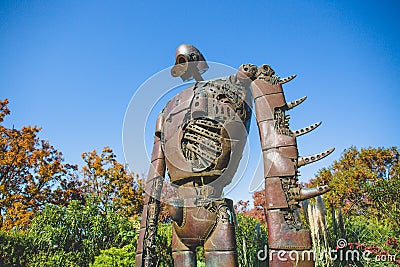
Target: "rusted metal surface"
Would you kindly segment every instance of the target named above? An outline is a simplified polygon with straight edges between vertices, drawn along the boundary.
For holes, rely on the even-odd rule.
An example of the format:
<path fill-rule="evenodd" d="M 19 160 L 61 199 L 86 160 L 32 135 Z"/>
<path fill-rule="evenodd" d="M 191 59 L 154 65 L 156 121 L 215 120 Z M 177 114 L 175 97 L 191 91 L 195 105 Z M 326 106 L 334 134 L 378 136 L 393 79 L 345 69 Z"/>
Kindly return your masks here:
<path fill-rule="evenodd" d="M 264 176 L 266 180 L 266 198 L 269 254 L 274 251 L 281 253 L 284 257 L 273 256 L 270 260 L 269 266 L 315 266 L 312 259 L 297 258 L 293 260 L 287 255 L 290 253 L 301 254 L 311 249 L 312 245 L 309 231 L 300 222 L 297 213 L 300 201 L 320 195 L 328 191 L 330 187 L 324 186 L 309 189 L 301 188 L 298 182 L 298 169 L 302 166 L 321 159 L 331 153 L 333 149 L 312 156 L 302 157 L 298 156 L 297 142 L 296 138 L 311 131 L 320 125 L 319 123 L 294 131 L 289 128 L 290 116 L 286 112 L 304 101 L 306 97 L 288 103 L 286 102 L 282 85 L 294 79 L 295 75 L 282 79 L 278 77 L 269 65 L 263 65 L 258 68 L 257 77 L 251 84 L 252 94 L 254 98 L 256 114 L 264 160 Z"/>
<path fill-rule="evenodd" d="M 221 198 L 223 188 L 230 183 L 238 167 L 246 141 L 248 131 L 253 100 L 264 162 L 269 251 L 275 250 L 304 252 L 312 247 L 309 231 L 304 228 L 297 215 L 300 201 L 323 194 L 330 189 L 326 186 L 310 189 L 301 188 L 298 182 L 299 167 L 318 160 L 330 154 L 333 149 L 307 157 L 300 157 L 297 148 L 297 137 L 309 132 L 318 127 L 320 122 L 293 132 L 289 127 L 290 116 L 286 112 L 304 101 L 306 97 L 287 103 L 284 94 L 282 85 L 294 79 L 296 75 L 281 79 L 270 66 L 265 64 L 258 67 L 251 64 L 241 65 L 236 74 L 227 77 L 204 81 L 201 76 L 208 68 L 203 55 L 198 49 L 191 45 L 184 44 L 177 48 L 175 65 L 170 72 L 173 77 L 181 77 L 183 81 L 195 79 L 196 83 L 180 92 L 167 103 L 157 120 L 151 168 L 148 176 L 145 202 L 136 259 L 136 266 L 156 266 L 156 260 L 154 239 L 157 231 L 158 201 L 163 178 L 167 169 L 171 183 L 178 188 L 178 198 L 169 200 L 167 207 L 173 220 L 172 249 L 175 266 L 196 266 L 196 257 L 195 250 L 197 246 L 204 246 L 206 266 L 238 266 L 235 231 L 235 216 L 231 200 Z M 270 259 L 269 266 L 314 266 L 313 260 L 302 260 L 294 261 L 286 255 L 283 262 L 276 256 Z"/>
<path fill-rule="evenodd" d="M 159 201 L 165 173 L 165 158 L 161 148 L 160 138 L 155 135 L 154 141 L 151 164 L 146 182 L 146 192 L 148 192 L 145 197 L 144 203 L 144 207 L 142 215 L 141 225 L 136 253 L 135 266 L 156 266 L 156 241 L 158 217 L 160 209 Z"/>

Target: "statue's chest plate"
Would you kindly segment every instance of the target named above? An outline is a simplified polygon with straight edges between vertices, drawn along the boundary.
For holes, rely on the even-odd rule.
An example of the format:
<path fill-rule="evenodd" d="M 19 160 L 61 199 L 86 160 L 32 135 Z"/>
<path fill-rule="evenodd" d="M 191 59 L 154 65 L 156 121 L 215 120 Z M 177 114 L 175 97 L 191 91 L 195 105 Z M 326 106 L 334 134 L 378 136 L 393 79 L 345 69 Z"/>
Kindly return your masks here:
<path fill-rule="evenodd" d="M 171 180 L 177 179 L 197 173 L 202 176 L 218 176 L 226 169 L 231 157 L 231 150 L 236 147 L 239 140 L 245 140 L 247 122 L 249 117 L 249 109 L 246 105 L 246 88 L 231 82 L 231 77 L 222 79 L 200 82 L 184 90 L 168 102 L 164 110 L 165 119 L 162 142 L 164 146 L 169 171 L 180 169 L 179 174 L 170 173 Z"/>

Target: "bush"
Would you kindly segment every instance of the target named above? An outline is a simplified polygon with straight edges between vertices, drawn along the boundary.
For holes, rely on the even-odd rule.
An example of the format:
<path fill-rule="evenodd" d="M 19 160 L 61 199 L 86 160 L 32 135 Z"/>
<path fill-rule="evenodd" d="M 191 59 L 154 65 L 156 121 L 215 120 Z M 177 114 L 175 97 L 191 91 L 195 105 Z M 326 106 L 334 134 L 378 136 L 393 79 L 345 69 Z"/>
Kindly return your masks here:
<path fill-rule="evenodd" d="M 12 231 L 8 232 L 2 230 L 0 233 L 0 266 L 6 267 L 17 266 L 26 266 L 27 262 L 27 256 L 31 245 L 31 241 L 28 235 L 22 232 L 16 232 Z"/>
<path fill-rule="evenodd" d="M 57 251 L 46 253 L 48 252 L 40 252 L 32 256 L 28 265 L 26 266 L 33 267 L 57 267 L 55 266 L 64 267 L 76 267 L 85 266 L 84 256 L 83 253 L 75 252 L 66 252 L 62 250 L 61 251 Z"/>
<path fill-rule="evenodd" d="M 256 219 L 252 217 L 249 217 L 238 214 L 237 216 L 238 222 L 238 226 L 236 230 L 236 240 L 238 255 L 239 265 L 244 267 L 245 266 L 268 266 L 268 260 L 263 261 L 259 261 L 257 257 L 258 250 L 264 250 L 267 243 L 267 227 L 263 225 Z"/>
<path fill-rule="evenodd" d="M 173 266 L 172 249 L 171 245 L 172 239 L 172 224 L 170 223 L 159 223 L 158 226 L 157 245 L 156 249 L 158 261 L 158 266 L 169 267 L 169 266 Z"/>
<path fill-rule="evenodd" d="M 29 235 L 33 245 L 28 252 L 32 255 L 29 266 L 87 266 L 94 261 L 95 256 L 100 254 L 100 250 L 106 250 L 112 247 L 119 248 L 123 247 L 129 244 L 135 244 L 137 239 L 137 232 L 139 227 L 139 223 L 130 221 L 129 219 L 117 213 L 103 213 L 97 206 L 90 203 L 82 204 L 76 201 L 72 201 L 67 207 L 49 205 L 40 213 L 35 218 L 29 230 Z"/>
<path fill-rule="evenodd" d="M 101 251 L 100 255 L 96 256 L 94 263 L 89 266 L 94 267 L 135 267 L 135 256 L 136 248 L 132 243 L 121 248 L 112 247 L 106 250 Z"/>

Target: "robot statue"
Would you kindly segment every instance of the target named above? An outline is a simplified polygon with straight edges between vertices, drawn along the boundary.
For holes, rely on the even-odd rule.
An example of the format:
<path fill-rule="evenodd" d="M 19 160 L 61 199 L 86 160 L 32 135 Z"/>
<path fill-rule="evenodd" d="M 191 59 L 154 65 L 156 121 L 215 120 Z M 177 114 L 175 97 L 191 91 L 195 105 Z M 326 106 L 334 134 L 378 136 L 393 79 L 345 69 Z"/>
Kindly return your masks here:
<path fill-rule="evenodd" d="M 150 169 L 146 183 L 146 194 L 136 257 L 136 266 L 157 266 L 155 247 L 160 194 L 166 170 L 170 178 L 171 183 L 177 187 L 178 197 L 169 201 L 167 206 L 172 220 L 172 251 L 175 266 L 196 266 L 196 246 L 204 246 L 205 266 L 238 266 L 235 233 L 236 220 L 232 200 L 221 197 L 224 187 L 231 182 L 239 164 L 246 141 L 251 114 L 252 102 L 254 102 L 256 119 L 258 124 L 264 164 L 268 233 L 269 266 L 315 266 L 312 257 L 307 259 L 293 259 L 290 253 L 281 253 L 277 255 L 274 251 L 291 251 L 299 252 L 311 249 L 310 232 L 303 227 L 298 217 L 299 202 L 322 194 L 329 190 L 328 186 L 309 189 L 300 187 L 298 181 L 298 168 L 323 158 L 331 153 L 333 149 L 309 157 L 298 157 L 296 137 L 315 129 L 320 123 L 294 131 L 289 129 L 289 116 L 284 113 L 304 101 L 305 97 L 289 103 L 285 100 L 282 85 L 296 76 L 280 79 L 268 65 L 257 66 L 250 64 L 241 65 L 236 74 L 227 77 L 204 81 L 201 76 L 209 67 L 198 49 L 191 45 L 183 44 L 177 48 L 175 65 L 170 74 L 175 77 L 181 77 L 184 82 L 195 78 L 196 83 L 180 92 L 167 103 L 157 120 Z"/>

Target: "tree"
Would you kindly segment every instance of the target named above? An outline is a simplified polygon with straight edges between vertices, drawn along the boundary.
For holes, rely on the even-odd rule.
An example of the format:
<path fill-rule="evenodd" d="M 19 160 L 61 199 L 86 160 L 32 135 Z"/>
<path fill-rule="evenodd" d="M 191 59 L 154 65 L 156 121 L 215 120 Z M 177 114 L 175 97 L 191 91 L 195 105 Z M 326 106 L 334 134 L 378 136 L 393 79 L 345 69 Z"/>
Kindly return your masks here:
<path fill-rule="evenodd" d="M 336 161 L 328 168 L 324 168 L 318 172 L 317 177 L 310 182 L 311 187 L 321 184 L 328 184 L 333 189 L 324 195 L 324 200 L 333 208 L 342 208 L 345 213 L 351 213 L 375 215 L 385 215 L 386 211 L 379 208 L 385 203 L 396 203 L 398 208 L 398 202 L 399 182 L 400 165 L 399 162 L 399 152 L 396 147 L 386 148 L 362 148 L 359 150 L 353 146 L 344 151 L 340 159 Z"/>
<path fill-rule="evenodd" d="M 139 217 L 143 208 L 143 195 L 144 191 L 138 176 L 129 171 L 126 166 L 120 163 L 116 160 L 116 156 L 109 147 L 105 147 L 102 151 L 100 155 L 95 151 L 82 153 L 82 157 L 86 165 L 82 167 L 84 190 L 86 195 L 93 201 L 98 204 L 100 209 L 104 212 L 111 210 L 120 212 L 122 214 L 129 217 Z"/>
<path fill-rule="evenodd" d="M 26 227 L 30 222 L 34 213 L 41 209 L 47 203 L 66 205 L 70 200 L 82 198 L 78 178 L 75 171 L 77 167 L 73 165 L 63 163 L 62 153 L 57 150 L 46 140 L 42 140 L 37 136 L 41 129 L 35 126 L 23 126 L 20 130 L 7 128 L 2 125 L 5 117 L 11 113 L 8 107 L 8 99 L 0 100 L 0 228 L 9 229 L 16 227 Z"/>
<path fill-rule="evenodd" d="M 256 219 L 260 222 L 264 224 L 266 224 L 266 207 L 265 209 L 266 202 L 265 195 L 265 191 L 266 190 L 262 189 L 261 190 L 254 192 L 253 197 L 252 195 L 254 208 L 250 209 L 250 202 L 248 201 L 239 200 L 237 204 L 236 203 L 234 207 L 237 213 L 242 214 L 246 216 L 252 217 Z"/>
<path fill-rule="evenodd" d="M 399 222 L 400 214 L 400 178 L 399 173 L 400 169 L 398 164 L 395 170 L 392 171 L 397 173 L 397 174 L 388 179 L 380 179 L 373 184 L 368 184 L 366 188 L 368 195 L 369 199 L 373 202 L 373 207 L 376 212 L 378 217 L 386 219 L 395 227 L 392 228 L 396 229 L 397 235 L 400 235 L 400 220 Z"/>

